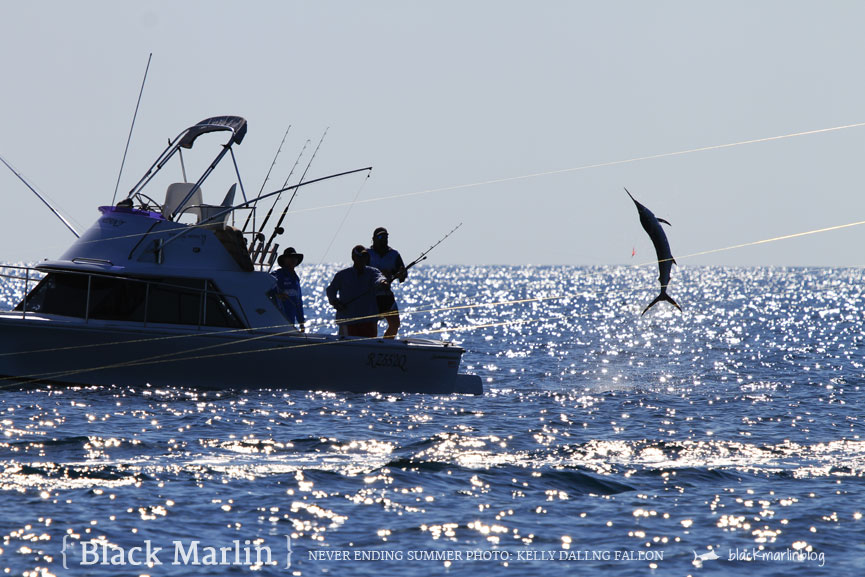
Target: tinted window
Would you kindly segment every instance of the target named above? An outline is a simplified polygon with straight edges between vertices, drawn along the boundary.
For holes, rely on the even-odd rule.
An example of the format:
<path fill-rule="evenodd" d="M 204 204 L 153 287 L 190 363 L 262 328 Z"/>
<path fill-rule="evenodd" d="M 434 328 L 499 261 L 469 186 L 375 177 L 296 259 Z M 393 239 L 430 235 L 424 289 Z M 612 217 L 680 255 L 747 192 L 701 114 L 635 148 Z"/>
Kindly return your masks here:
<path fill-rule="evenodd" d="M 77 317 L 84 317 L 86 308 L 87 282 L 87 277 L 83 275 L 56 273 L 51 273 L 41 280 L 37 286 L 31 291 L 26 300 L 26 311 Z M 23 301 L 15 310 L 22 310 Z"/>
<path fill-rule="evenodd" d="M 144 321 L 158 323 L 243 328 L 241 321 L 225 299 L 218 294 L 213 282 L 199 279 L 143 280 L 110 277 L 92 276 L 90 282 L 89 318 L 107 320 Z M 87 298 L 88 276 L 83 274 L 49 273 L 29 294 L 26 301 L 26 311 L 84 318 L 87 314 Z M 22 310 L 23 301 L 15 310 Z"/>
<path fill-rule="evenodd" d="M 140 322 L 144 320 L 144 307 L 146 287 L 146 282 L 94 276 L 91 281 L 91 292 L 89 314 L 90 318 L 109 320 L 124 320 Z"/>

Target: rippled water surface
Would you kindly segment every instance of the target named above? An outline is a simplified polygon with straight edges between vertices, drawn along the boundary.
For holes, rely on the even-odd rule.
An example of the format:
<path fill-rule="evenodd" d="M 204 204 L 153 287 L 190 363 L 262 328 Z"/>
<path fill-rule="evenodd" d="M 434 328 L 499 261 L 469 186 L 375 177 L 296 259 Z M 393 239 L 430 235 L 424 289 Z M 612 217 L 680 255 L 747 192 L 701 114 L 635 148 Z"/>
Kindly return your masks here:
<path fill-rule="evenodd" d="M 862 270 L 685 268 L 676 269 L 671 292 L 684 309 L 682 314 L 663 302 L 641 318 L 640 312 L 658 291 L 655 270 L 631 267 L 420 267 L 398 295 L 404 315 L 402 332 L 458 341 L 467 349 L 462 370 L 483 376 L 484 396 L 367 395 L 272 391 L 196 392 L 182 389 L 90 388 L 0 390 L 0 571 L 14 575 L 166 575 L 261 574 L 284 575 L 557 575 L 731 575 L 746 572 L 763 575 L 865 575 L 865 417 Z M 333 331 L 322 290 L 334 267 L 302 269 L 308 317 L 323 319 L 312 330 Z M 187 556 L 197 540 L 199 563 L 174 563 L 178 542 Z M 100 562 L 86 565 L 85 547 L 105 544 Z M 275 564 L 255 564 L 255 547 L 270 549 Z M 5 284 L 3 308 L 12 307 L 19 288 Z M 209 548 L 234 548 L 223 560 L 207 556 Z M 148 543 L 161 564 L 143 567 Z"/>

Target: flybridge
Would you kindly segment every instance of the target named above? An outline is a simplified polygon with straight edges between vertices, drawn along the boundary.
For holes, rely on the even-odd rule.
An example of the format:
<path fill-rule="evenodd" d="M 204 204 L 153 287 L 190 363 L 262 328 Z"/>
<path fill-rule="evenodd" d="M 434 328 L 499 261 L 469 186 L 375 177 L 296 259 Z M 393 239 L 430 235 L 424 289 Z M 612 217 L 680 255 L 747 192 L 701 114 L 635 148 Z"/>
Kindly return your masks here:
<path fill-rule="evenodd" d="M 347 171 L 284 187 L 279 190 L 259 195 L 251 200 L 247 198 L 233 149 L 243 141 L 247 131 L 247 121 L 240 116 L 219 116 L 206 119 L 184 130 L 173 139 L 129 192 L 125 200 L 116 207 L 102 207 L 103 213 L 114 211 L 131 211 L 137 214 L 145 214 L 180 224 L 180 218 L 188 214 L 196 219 L 192 228 L 187 225 L 166 236 L 164 226 L 161 232 L 162 236 L 152 250 L 157 253 L 180 238 L 190 235 L 194 228 L 206 228 L 214 230 L 219 239 L 244 270 L 254 270 L 248 247 L 262 234 L 255 231 L 255 207 L 261 200 L 325 180 L 364 171 L 370 171 L 371 167 Z M 204 134 L 228 132 L 229 136 L 215 157 L 196 181 L 170 184 L 166 190 L 163 203 L 159 204 L 143 191 L 176 154 L 183 161 L 182 149 L 192 149 L 198 138 Z M 221 203 L 217 205 L 204 203 L 202 189 L 203 184 L 226 155 L 230 155 L 237 181 L 228 191 Z M 225 226 L 233 212 L 241 209 L 252 210 L 252 231 L 240 230 Z M 278 245 L 274 245 L 267 255 L 261 255 L 260 266 L 267 269 L 277 254 Z M 235 194 L 239 187 L 243 201 L 235 205 Z M 280 226 L 276 226 L 272 237 L 283 232 Z M 246 242 L 243 235 L 252 235 L 252 242 Z M 145 233 L 150 235 L 156 230 Z"/>
<path fill-rule="evenodd" d="M 172 220 L 186 208 L 190 200 L 196 197 L 196 192 L 200 193 L 202 183 L 207 179 L 226 154 L 230 152 L 244 201 L 246 197 L 236 160 L 232 146 L 241 143 L 247 131 L 247 121 L 241 117 L 233 116 L 220 116 L 206 119 L 182 131 L 157 158 L 145 174 L 128 193 L 127 200 L 134 202 L 135 199 L 153 201 L 147 197 L 141 199 L 141 191 L 166 164 L 182 148 L 191 149 L 197 138 L 201 135 L 214 132 L 227 131 L 231 133 L 229 140 L 223 145 L 222 149 L 195 183 L 185 191 L 182 197 L 170 211 L 162 211 L 164 217 Z"/>

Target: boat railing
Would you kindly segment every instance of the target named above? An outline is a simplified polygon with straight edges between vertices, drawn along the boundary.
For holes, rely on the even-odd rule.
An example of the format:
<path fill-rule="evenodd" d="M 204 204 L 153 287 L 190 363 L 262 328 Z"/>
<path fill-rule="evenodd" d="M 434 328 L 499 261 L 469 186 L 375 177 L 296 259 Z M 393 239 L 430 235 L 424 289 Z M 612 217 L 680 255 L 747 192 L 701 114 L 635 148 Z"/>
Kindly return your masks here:
<path fill-rule="evenodd" d="M 155 324 L 181 324 L 198 328 L 213 327 L 244 328 L 249 326 L 248 318 L 239 297 L 216 290 L 210 279 L 193 279 L 202 283 L 200 287 L 157 280 L 67 269 L 41 270 L 33 267 L 13 265 L 1 265 L 0 276 L 3 280 L 4 294 L 2 298 L 4 305 L 10 302 L 18 304 L 11 309 L 4 307 L 3 313 L 20 313 L 23 319 L 30 313 L 58 314 L 80 318 L 87 322 L 91 320 L 121 320 L 145 326 Z M 82 314 L 67 314 L 63 312 L 37 311 L 32 308 L 32 303 L 28 303 L 32 290 L 49 274 L 57 274 L 85 280 L 80 282 L 80 289 L 86 287 L 83 297 L 84 302 L 75 302 L 74 294 L 71 302 L 66 301 L 67 311 L 77 309 Z M 124 317 L 123 312 L 100 310 L 100 302 L 94 302 L 94 278 L 99 282 L 131 283 L 132 287 L 139 287 L 139 294 L 143 291 L 143 306 L 131 301 L 132 310 Z M 179 314 L 187 321 L 193 320 L 197 322 L 185 322 L 178 317 L 178 323 L 159 319 L 160 312 L 152 308 L 155 292 L 160 290 L 175 294 L 178 298 L 178 306 L 181 302 L 194 304 L 198 315 L 185 310 Z M 223 309 L 213 314 L 208 318 L 208 305 Z M 211 322 L 215 318 L 218 322 Z"/>

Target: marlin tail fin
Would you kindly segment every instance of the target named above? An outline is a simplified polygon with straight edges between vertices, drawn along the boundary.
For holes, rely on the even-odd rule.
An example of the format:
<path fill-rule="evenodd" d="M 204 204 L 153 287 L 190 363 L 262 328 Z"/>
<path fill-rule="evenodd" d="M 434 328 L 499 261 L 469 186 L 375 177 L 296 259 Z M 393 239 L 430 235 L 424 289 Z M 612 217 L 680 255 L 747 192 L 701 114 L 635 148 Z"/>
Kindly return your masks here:
<path fill-rule="evenodd" d="M 656 304 L 662 301 L 668 302 L 676 307 L 681 313 L 681 307 L 675 302 L 676 301 L 663 290 L 644 310 L 641 316 L 643 315 L 651 308 Z"/>

